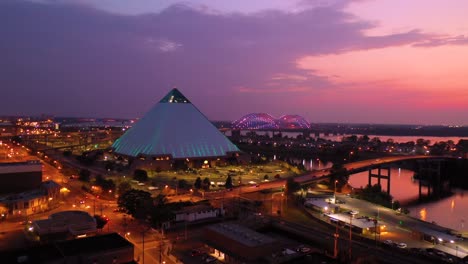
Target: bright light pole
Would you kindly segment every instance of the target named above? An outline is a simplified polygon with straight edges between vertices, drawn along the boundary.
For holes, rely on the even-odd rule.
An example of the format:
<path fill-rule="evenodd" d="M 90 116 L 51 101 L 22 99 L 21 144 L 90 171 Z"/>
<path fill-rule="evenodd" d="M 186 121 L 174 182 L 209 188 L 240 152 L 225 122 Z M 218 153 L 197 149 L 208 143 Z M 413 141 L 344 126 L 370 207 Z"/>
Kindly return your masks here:
<path fill-rule="evenodd" d="M 335 205 L 336 203 L 336 186 L 338 182 L 338 180 L 335 180 L 334 185 L 334 194 L 333 196 L 334 200 Z"/>
<path fill-rule="evenodd" d="M 338 240 L 339 236 L 338 229 L 338 221 L 336 221 L 336 230 L 334 236 L 334 258 L 337 259 L 338 255 Z"/>

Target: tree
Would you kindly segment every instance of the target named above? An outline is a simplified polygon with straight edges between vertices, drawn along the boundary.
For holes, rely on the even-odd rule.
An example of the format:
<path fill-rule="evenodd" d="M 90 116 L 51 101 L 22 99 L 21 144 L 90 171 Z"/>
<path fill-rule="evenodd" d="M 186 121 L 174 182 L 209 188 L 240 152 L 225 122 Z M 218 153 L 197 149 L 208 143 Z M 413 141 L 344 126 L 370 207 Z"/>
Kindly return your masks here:
<path fill-rule="evenodd" d="M 203 181 L 203 189 L 207 191 L 208 190 L 209 190 L 211 183 L 209 179 L 209 178 L 206 177 Z"/>
<path fill-rule="evenodd" d="M 183 189 L 187 188 L 189 184 L 187 182 L 185 179 L 181 179 L 179 180 L 178 180 L 177 184 L 179 189 Z"/>
<path fill-rule="evenodd" d="M 334 164 L 331 169 L 331 171 L 329 181 L 329 186 L 330 188 L 334 188 L 335 181 L 338 181 L 337 186 L 337 187 L 341 189 L 348 181 L 349 179 L 349 172 L 340 164 Z"/>
<path fill-rule="evenodd" d="M 134 175 L 133 178 L 138 181 L 145 182 L 149 179 L 148 178 L 147 171 L 141 169 L 137 169 L 134 171 Z"/>
<path fill-rule="evenodd" d="M 91 172 L 87 169 L 81 169 L 79 173 L 79 179 L 80 181 L 89 182 L 91 174 Z"/>
<path fill-rule="evenodd" d="M 232 189 L 233 187 L 232 179 L 230 175 L 228 175 L 226 179 L 225 186 L 226 189 Z"/>
<path fill-rule="evenodd" d="M 202 181 L 200 177 L 197 177 L 196 181 L 195 179 L 194 188 L 196 189 L 200 189 L 202 186 Z"/>
<path fill-rule="evenodd" d="M 119 184 L 118 189 L 117 191 L 119 196 L 123 195 L 123 194 L 132 189 L 132 188 L 129 182 L 125 181 Z"/>
<path fill-rule="evenodd" d="M 144 219 L 153 206 L 151 195 L 151 193 L 140 190 L 131 189 L 123 194 L 124 195 L 119 196 L 118 200 L 118 204 L 120 208 L 124 208 L 126 212 L 136 218 L 140 219 Z"/>
<path fill-rule="evenodd" d="M 364 136 L 360 136 L 358 140 L 358 142 L 363 143 L 368 143 L 370 139 L 368 135 L 362 135 Z"/>
<path fill-rule="evenodd" d="M 287 179 L 286 183 L 286 187 L 285 191 L 287 195 L 291 195 L 292 194 L 300 189 L 300 184 L 293 179 L 295 178 L 291 178 L 291 177 Z"/>
<path fill-rule="evenodd" d="M 151 211 L 151 222 L 152 226 L 157 226 L 155 227 L 161 228 L 163 224 L 164 223 L 173 220 L 175 217 L 173 207 L 168 204 L 165 205 L 160 207 L 153 207 Z"/>
<path fill-rule="evenodd" d="M 168 201 L 166 196 L 162 194 L 160 194 L 156 196 L 153 203 L 154 203 L 156 207 L 160 207 L 159 208 L 164 206 L 167 202 Z"/>
<path fill-rule="evenodd" d="M 115 185 L 114 181 L 111 179 L 106 179 L 101 175 L 97 175 L 95 179 L 95 183 L 98 187 L 99 185 L 103 190 L 107 191 L 111 190 L 112 192 L 115 191 L 116 186 Z"/>

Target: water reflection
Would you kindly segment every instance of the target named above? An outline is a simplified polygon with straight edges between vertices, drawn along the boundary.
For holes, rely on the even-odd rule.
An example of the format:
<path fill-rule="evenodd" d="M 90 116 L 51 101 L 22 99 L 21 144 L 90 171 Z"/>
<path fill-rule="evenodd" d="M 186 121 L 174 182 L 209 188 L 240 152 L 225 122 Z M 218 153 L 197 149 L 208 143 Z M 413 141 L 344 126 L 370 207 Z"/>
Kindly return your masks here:
<path fill-rule="evenodd" d="M 426 221 L 427 211 L 426 213 L 426 208 L 424 208 L 419 211 L 420 217 L 421 220 Z"/>
<path fill-rule="evenodd" d="M 408 208 L 411 216 L 429 222 L 434 222 L 439 225 L 456 230 L 468 231 L 468 227 L 465 228 L 466 208 L 468 208 L 468 197 L 463 194 L 467 191 L 461 190 L 453 190 L 454 194 L 453 196 L 433 202 L 419 205 Z M 418 198 L 418 181 L 413 178 L 414 173 L 408 170 L 394 168 L 396 169 L 391 169 L 391 175 L 397 176 L 399 177 L 391 177 L 391 194 L 394 199 L 404 203 Z M 356 188 L 365 187 L 368 183 L 368 172 L 361 172 L 350 176 L 349 183 Z M 381 181 L 382 189 L 385 190 L 388 183 L 384 179 Z M 423 186 L 422 193 L 427 195 L 427 188 Z M 372 184 L 376 184 L 378 179 L 372 178 Z"/>
<path fill-rule="evenodd" d="M 464 231 L 468 231 L 468 228 L 465 227 L 466 208 L 468 208 L 468 198 L 464 194 L 465 190 L 454 190 L 455 194 L 453 196 L 434 202 L 416 206 L 409 208 L 411 216 L 430 222 L 434 222 L 442 226 L 453 229 L 458 230 Z M 427 213 L 425 219 L 422 219 L 418 213 L 422 208 L 425 208 Z"/>
<path fill-rule="evenodd" d="M 301 159 L 303 160 L 296 159 L 292 159 L 292 162 L 297 163 L 301 162 L 305 169 L 309 171 L 316 170 L 328 169 L 332 167 L 333 163 L 331 162 L 324 162 L 319 159 Z"/>
<path fill-rule="evenodd" d="M 407 201 L 416 199 L 418 196 L 418 182 L 413 180 L 414 172 L 409 170 L 397 168 L 391 168 L 390 173 L 391 178 L 390 185 L 391 194 L 395 200 L 402 202 L 407 202 Z M 368 183 L 368 172 L 366 171 L 351 175 L 349 181 L 350 185 L 356 188 L 364 188 Z M 387 190 L 387 182 L 385 179 L 381 179 L 381 185 L 383 190 Z M 377 184 L 377 179 L 372 177 L 372 185 Z M 387 172 L 383 171 L 382 173 L 384 174 Z"/>

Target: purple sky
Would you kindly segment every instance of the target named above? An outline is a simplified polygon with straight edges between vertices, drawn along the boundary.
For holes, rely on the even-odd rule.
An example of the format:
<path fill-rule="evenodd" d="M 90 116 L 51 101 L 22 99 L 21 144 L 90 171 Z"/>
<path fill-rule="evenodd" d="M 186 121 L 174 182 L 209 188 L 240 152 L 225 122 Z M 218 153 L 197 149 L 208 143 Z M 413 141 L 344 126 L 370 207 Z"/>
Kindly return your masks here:
<path fill-rule="evenodd" d="M 241 1 L 199 0 L 196 4 L 165 0 L 103 0 L 99 1 L 85 0 L 2 0 L 0 4 L 0 80 L 1 93 L 0 115 L 32 115 L 49 114 L 60 116 L 133 118 L 142 116 L 175 85 L 211 120 L 233 120 L 252 112 L 266 112 L 276 116 L 283 114 L 300 114 L 311 122 L 349 122 L 440 124 L 468 124 L 468 76 L 465 72 L 468 65 L 468 39 L 463 35 L 468 29 L 468 21 L 463 11 L 468 9 L 468 3 L 450 0 L 441 5 L 435 0 L 394 1 L 350 0 L 309 0 L 287 1 L 273 0 Z M 441 22 L 435 24 L 433 14 L 438 14 Z"/>

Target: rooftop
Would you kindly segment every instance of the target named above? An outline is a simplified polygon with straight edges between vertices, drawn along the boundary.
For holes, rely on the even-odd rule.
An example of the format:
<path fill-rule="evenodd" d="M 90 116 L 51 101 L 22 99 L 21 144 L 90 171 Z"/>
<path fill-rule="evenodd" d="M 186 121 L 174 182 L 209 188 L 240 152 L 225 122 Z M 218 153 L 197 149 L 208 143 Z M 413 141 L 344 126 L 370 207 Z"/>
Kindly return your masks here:
<path fill-rule="evenodd" d="M 62 263 L 65 257 L 77 256 L 88 253 L 97 253 L 120 248 L 133 247 L 131 243 L 116 233 L 103 235 L 58 242 L 57 243 L 38 246 L 3 252 L 0 251 L 0 255 L 1 263 Z"/>
<path fill-rule="evenodd" d="M 0 167 L 20 166 L 29 165 L 41 165 L 41 161 L 39 160 L 27 160 L 29 161 L 17 162 L 4 162 L 0 163 Z"/>
<path fill-rule="evenodd" d="M 64 241 L 56 244 L 56 247 L 61 251 L 64 256 L 71 256 L 81 254 L 85 254 L 89 252 L 104 251 L 114 249 L 129 247 L 133 247 L 133 244 L 121 236 L 116 233 L 111 233 L 111 234 L 89 237 L 78 239 Z"/>
<path fill-rule="evenodd" d="M 352 217 L 352 224 L 352 225 L 363 229 L 376 227 L 374 221 L 367 218 L 361 218 L 357 217 L 347 214 L 329 214 L 328 216 L 331 218 L 338 220 L 345 223 L 349 225 Z"/>
<path fill-rule="evenodd" d="M 211 205 L 203 204 L 199 204 L 197 205 L 187 206 L 175 212 L 176 214 L 187 213 L 193 213 L 205 211 L 210 211 L 214 209 Z"/>
<path fill-rule="evenodd" d="M 53 214 L 49 216 L 49 219 L 45 219 L 33 221 L 33 225 L 39 235 L 54 233 L 65 232 L 69 232 L 76 235 L 82 233 L 92 232 L 96 231 L 96 220 L 88 213 L 84 211 L 64 211 Z"/>
<path fill-rule="evenodd" d="M 156 104 L 130 129 L 113 143 L 112 147 L 117 154 L 135 157 L 163 157 L 176 159 L 197 158 L 213 158 L 226 156 L 233 152 L 239 152 L 239 149 L 224 135 L 192 104 L 176 89 L 172 89 L 160 102 Z"/>
<path fill-rule="evenodd" d="M 229 223 L 221 223 L 207 227 L 207 229 L 210 229 L 246 246 L 253 247 L 269 244 L 275 241 L 273 238 L 267 236 L 250 229 L 237 224 Z"/>

